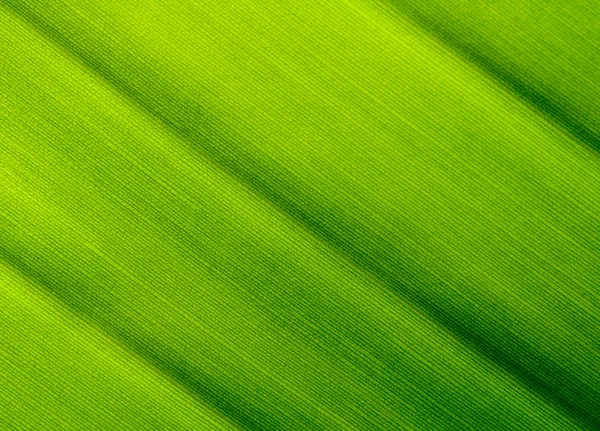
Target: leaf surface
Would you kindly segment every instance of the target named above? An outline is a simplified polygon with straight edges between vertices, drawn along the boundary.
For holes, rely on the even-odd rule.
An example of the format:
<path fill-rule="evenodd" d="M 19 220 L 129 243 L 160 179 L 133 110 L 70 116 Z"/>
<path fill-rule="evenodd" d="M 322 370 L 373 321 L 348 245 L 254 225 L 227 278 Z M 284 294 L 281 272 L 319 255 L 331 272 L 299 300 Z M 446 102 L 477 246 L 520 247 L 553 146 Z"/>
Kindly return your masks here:
<path fill-rule="evenodd" d="M 600 312 L 597 286 L 600 274 L 600 167 L 597 159 L 578 141 L 481 70 L 416 25 L 368 2 L 333 0 L 313 5 L 295 1 L 139 1 L 49 0 L 43 3 L 7 0 L 2 11 L 0 77 L 0 255 L 16 271 L 66 307 L 170 383 L 165 391 L 185 390 L 207 412 L 216 410 L 243 429 L 380 429 L 385 430 L 584 429 L 600 423 Z M 29 428 L 51 429 L 33 416 Z"/>

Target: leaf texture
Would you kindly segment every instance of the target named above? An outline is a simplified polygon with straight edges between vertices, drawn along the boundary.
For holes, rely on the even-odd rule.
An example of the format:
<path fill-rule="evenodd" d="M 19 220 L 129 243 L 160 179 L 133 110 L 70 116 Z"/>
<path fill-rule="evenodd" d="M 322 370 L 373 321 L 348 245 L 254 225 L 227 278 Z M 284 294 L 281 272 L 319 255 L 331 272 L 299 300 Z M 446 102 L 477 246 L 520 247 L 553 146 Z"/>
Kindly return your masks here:
<path fill-rule="evenodd" d="M 168 380 L 93 327 L 73 317 L 72 313 L 53 298 L 40 293 L 39 287 L 33 286 L 7 265 L 2 265 L 0 276 L 0 345 L 2 349 L 0 358 L 2 389 L 0 396 L 2 411 L 0 425 L 2 429 L 37 429 L 60 430 L 121 429 L 236 430 L 237 428 Z"/>
<path fill-rule="evenodd" d="M 0 239 L 3 342 L 0 346 L 0 376 L 6 389 L 0 395 L 9 408 L 5 429 L 488 430 L 580 430 L 600 427 L 600 164 L 589 148 L 599 113 L 592 96 L 597 89 L 591 59 L 599 36 L 592 25 L 576 56 L 564 50 L 551 62 L 524 61 L 546 30 L 522 24 L 529 37 L 521 42 L 506 29 L 517 19 L 496 5 L 505 23 L 486 25 L 483 11 L 474 7 L 471 16 L 450 12 L 452 2 L 392 5 L 369 0 L 191 1 L 3 0 L 0 18 Z M 590 17 L 576 3 L 568 20 L 549 13 L 550 46 Z M 459 18 L 466 20 L 483 35 L 476 42 L 447 43 L 461 38 Z M 513 61 L 521 66 L 514 74 L 532 93 L 520 94 L 499 70 L 510 69 Z M 22 407 L 39 403 L 49 412 L 49 420 Z M 528 94 L 542 94 L 551 110 L 532 103 Z M 552 81 L 566 70 L 580 79 Z M 469 51 L 487 59 L 484 65 L 471 61 Z"/>
<path fill-rule="evenodd" d="M 468 60 L 476 64 L 491 74 L 530 104 L 549 117 L 550 121 L 558 122 L 578 139 L 596 150 L 600 150 L 600 65 L 598 61 L 600 25 L 600 4 L 594 0 L 554 1 L 540 0 L 528 0 L 517 3 L 510 0 L 504 0 L 491 2 L 483 1 L 441 0 L 412 1 L 386 0 L 387 5 L 391 5 L 405 16 L 409 17 Z"/>

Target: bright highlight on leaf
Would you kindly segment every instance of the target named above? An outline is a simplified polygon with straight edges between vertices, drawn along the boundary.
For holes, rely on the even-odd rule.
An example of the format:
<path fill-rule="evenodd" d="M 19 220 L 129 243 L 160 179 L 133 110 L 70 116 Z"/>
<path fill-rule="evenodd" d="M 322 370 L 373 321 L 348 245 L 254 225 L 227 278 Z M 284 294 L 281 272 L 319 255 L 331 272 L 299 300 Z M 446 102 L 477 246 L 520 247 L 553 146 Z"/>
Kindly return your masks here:
<path fill-rule="evenodd" d="M 44 0 L 2 0 L 0 17 L 0 430 L 591 430 L 600 428 L 600 162 L 598 158 L 600 11 L 590 1 L 524 2 L 349 0 L 315 2 L 254 0 Z"/>

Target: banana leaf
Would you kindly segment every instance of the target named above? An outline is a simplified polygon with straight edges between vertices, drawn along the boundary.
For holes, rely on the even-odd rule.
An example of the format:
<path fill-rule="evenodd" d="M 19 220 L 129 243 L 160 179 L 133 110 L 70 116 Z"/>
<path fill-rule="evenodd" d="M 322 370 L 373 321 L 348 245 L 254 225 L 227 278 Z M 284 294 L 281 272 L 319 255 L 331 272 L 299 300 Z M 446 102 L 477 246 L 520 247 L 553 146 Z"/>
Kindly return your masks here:
<path fill-rule="evenodd" d="M 0 428 L 10 430 L 591 430 L 600 428 L 600 162 L 595 151 L 599 117 L 600 20 L 592 2 L 552 2 L 539 25 L 532 11 L 546 2 L 400 2 L 373 0 L 328 0 L 321 2 L 250 0 L 43 0 L 1 0 L 0 13 Z"/>

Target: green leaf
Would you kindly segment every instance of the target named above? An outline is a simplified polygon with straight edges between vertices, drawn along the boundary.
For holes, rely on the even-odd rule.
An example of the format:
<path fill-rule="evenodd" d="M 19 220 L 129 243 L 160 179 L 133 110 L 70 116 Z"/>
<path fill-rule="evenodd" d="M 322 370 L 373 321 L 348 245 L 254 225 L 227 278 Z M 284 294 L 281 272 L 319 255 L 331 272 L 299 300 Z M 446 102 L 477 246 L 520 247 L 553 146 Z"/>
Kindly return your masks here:
<path fill-rule="evenodd" d="M 2 386 L 0 393 L 1 416 L 0 425 L 3 430 L 24 429 L 64 430 L 121 429 L 236 430 L 234 426 L 138 358 L 94 327 L 74 317 L 72 313 L 50 296 L 42 294 L 40 288 L 26 281 L 4 263 L 0 268 L 0 379 Z"/>
<path fill-rule="evenodd" d="M 368 0 L 330 0 L 312 3 L 293 0 L 181 1 L 3 0 L 0 18 L 0 258 L 1 317 L 0 401 L 11 408 L 2 426 L 11 430 L 93 429 L 404 430 L 548 430 L 591 429 L 600 424 L 600 164 L 569 124 L 531 104 L 507 84 L 401 14 Z M 599 110 L 580 101 L 584 83 L 552 105 L 571 103 L 589 116 L 564 108 L 589 130 Z M 541 87 L 550 79 L 543 66 L 525 62 Z"/>
<path fill-rule="evenodd" d="M 600 32 L 600 3 L 594 0 L 553 1 L 543 0 L 523 0 L 517 4 L 510 0 L 488 1 L 440 0 L 382 0 L 416 22 L 464 58 L 485 70 L 534 107 L 567 130 L 584 143 L 600 151 L 600 66 L 598 59 Z"/>

